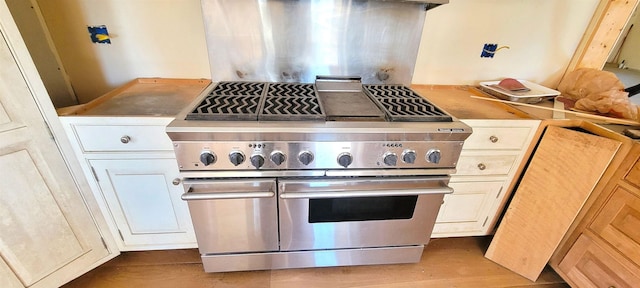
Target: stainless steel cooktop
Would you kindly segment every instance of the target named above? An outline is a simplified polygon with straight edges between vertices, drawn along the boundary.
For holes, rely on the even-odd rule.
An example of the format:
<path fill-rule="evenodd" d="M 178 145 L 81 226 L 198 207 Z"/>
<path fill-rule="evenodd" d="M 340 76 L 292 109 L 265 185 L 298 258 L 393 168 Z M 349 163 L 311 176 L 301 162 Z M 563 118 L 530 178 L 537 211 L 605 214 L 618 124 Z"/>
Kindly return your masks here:
<path fill-rule="evenodd" d="M 355 170 L 362 169 L 454 169 L 464 140 L 471 134 L 471 128 L 451 116 L 428 101 L 406 86 L 400 85 L 362 85 L 358 77 L 319 77 L 315 83 L 221 82 L 206 90 L 167 127 L 167 133 L 173 141 L 178 163 L 182 171 L 273 171 L 314 170 L 323 175 L 325 169 Z"/>
<path fill-rule="evenodd" d="M 317 85 L 306 83 L 227 82 L 220 82 L 186 115 L 185 120 L 238 121 L 377 121 L 400 122 L 452 122 L 452 117 L 404 85 L 362 85 L 357 78 L 344 78 L 322 79 Z"/>

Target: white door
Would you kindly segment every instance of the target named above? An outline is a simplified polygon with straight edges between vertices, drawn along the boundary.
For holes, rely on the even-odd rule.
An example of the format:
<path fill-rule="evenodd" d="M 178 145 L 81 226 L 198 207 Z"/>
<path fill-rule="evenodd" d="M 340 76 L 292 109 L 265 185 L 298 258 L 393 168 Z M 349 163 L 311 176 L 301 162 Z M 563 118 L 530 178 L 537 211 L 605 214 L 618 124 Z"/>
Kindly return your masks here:
<path fill-rule="evenodd" d="M 179 179 L 179 172 L 175 159 L 119 159 L 117 160 L 89 160 L 91 166 L 95 173 L 98 183 L 116 224 L 123 243 L 120 250 L 168 249 L 173 248 L 193 248 L 197 246 L 189 212 L 186 202 L 181 200 L 181 196 L 184 192 L 183 186 Z"/>
<path fill-rule="evenodd" d="M 108 251 L 102 239 L 94 219 L 88 209 L 55 142 L 49 133 L 46 124 L 20 68 L 14 58 L 19 59 L 9 47 L 10 39 L 15 41 L 15 34 L 8 39 L 5 24 L 10 24 L 6 18 L 0 21 L 0 278 L 0 283 L 16 284 L 16 280 L 24 286 L 35 287 L 56 287 L 78 276 L 108 259 L 117 255 L 118 251 Z"/>

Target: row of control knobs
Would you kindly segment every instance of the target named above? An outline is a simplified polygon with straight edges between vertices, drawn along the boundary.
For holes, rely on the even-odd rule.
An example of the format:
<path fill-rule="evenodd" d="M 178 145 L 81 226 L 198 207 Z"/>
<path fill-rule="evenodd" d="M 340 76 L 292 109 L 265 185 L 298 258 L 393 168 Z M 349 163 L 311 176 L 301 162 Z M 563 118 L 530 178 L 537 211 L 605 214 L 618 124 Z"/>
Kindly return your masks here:
<path fill-rule="evenodd" d="M 346 168 L 353 163 L 353 157 L 351 153 L 343 152 L 337 156 L 337 163 L 341 166 Z M 213 164 L 217 161 L 217 157 L 213 152 L 205 151 L 200 154 L 200 161 L 206 166 Z M 235 167 L 245 162 L 245 156 L 242 152 L 234 151 L 229 154 L 229 160 Z M 309 151 L 303 151 L 298 154 L 298 158 L 299 162 L 306 166 L 313 162 L 314 158 L 314 154 Z M 426 161 L 430 163 L 439 163 L 441 158 L 441 152 L 437 149 L 430 149 L 426 155 Z M 398 161 L 398 157 L 396 153 L 389 152 L 383 155 L 383 163 L 388 166 L 396 166 Z M 406 150 L 401 155 L 403 163 L 414 164 L 417 158 L 416 152 L 412 150 Z M 254 154 L 249 158 L 250 164 L 256 168 L 261 168 L 265 163 L 265 157 L 260 154 Z M 286 158 L 285 154 L 279 151 L 275 151 L 270 154 L 269 159 L 278 166 L 285 162 Z"/>

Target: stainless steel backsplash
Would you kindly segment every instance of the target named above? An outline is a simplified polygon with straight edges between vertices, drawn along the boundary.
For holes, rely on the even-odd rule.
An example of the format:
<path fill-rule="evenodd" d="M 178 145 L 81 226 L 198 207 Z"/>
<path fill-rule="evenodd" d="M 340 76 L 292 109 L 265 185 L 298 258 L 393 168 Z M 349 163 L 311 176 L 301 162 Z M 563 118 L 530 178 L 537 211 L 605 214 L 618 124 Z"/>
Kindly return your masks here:
<path fill-rule="evenodd" d="M 366 84 L 389 83 L 410 85 L 427 9 L 435 5 L 411 1 L 323 0 L 202 0 L 202 6 L 212 79 L 216 81 L 244 80 L 313 83 L 316 75 L 360 76 Z M 440 4 L 449 2 L 436 0 Z"/>

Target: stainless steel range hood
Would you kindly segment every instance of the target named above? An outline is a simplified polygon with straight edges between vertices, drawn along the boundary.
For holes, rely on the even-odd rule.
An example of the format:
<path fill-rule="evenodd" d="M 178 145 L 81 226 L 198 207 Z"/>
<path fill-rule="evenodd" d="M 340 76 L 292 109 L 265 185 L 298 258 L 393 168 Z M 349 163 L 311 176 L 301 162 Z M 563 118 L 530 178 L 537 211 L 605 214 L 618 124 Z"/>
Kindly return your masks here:
<path fill-rule="evenodd" d="M 202 0 L 202 5 L 212 81 L 253 81 L 314 83 L 316 75 L 359 76 L 364 84 L 401 84 L 410 86 L 427 10 L 448 2 L 448 0 L 414 1 L 347 0 Z"/>

